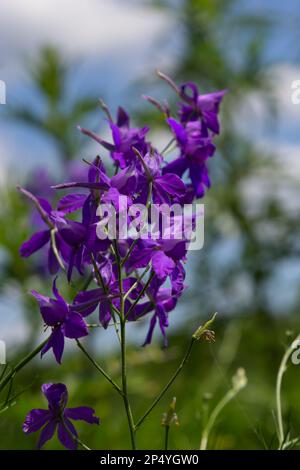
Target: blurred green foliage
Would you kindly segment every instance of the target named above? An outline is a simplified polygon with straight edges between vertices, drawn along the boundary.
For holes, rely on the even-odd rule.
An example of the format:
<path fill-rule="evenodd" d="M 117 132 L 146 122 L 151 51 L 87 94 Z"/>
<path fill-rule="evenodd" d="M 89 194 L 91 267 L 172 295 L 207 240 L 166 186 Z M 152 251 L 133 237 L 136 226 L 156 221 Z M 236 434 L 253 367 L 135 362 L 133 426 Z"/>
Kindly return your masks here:
<path fill-rule="evenodd" d="M 96 110 L 97 106 L 97 97 L 85 96 L 77 96 L 76 99 L 70 100 L 68 89 L 72 72 L 72 66 L 66 62 L 57 49 L 51 46 L 45 46 L 40 51 L 39 56 L 34 60 L 30 60 L 28 68 L 29 78 L 35 91 L 39 96 L 42 101 L 43 106 L 43 110 L 39 112 L 26 106 L 17 107 L 16 106 L 9 108 L 8 117 L 16 121 L 32 127 L 54 141 L 57 146 L 62 160 L 66 162 L 79 155 L 83 144 L 83 139 L 80 139 L 80 133 L 76 131 L 76 125 L 81 124 L 86 116 Z"/>
<path fill-rule="evenodd" d="M 164 444 L 164 430 L 161 424 L 162 414 L 166 411 L 173 396 L 177 398 L 176 410 L 181 426 L 170 428 L 169 449 L 198 449 L 207 413 L 231 387 L 231 378 L 238 367 L 244 366 L 248 377 L 248 384 L 233 401 L 227 405 L 214 426 L 207 448 L 214 449 L 275 449 L 277 445 L 274 417 L 276 376 L 280 361 L 285 349 L 293 337 L 285 335 L 286 323 L 278 319 L 265 323 L 254 318 L 242 316 L 228 322 L 220 319 L 216 322 L 216 343 L 197 343 L 187 364 L 173 386 L 136 434 L 139 449 L 162 449 Z M 40 390 L 41 383 L 62 381 L 68 384 L 70 397 L 69 406 L 87 405 L 95 408 L 102 421 L 99 427 L 76 423 L 82 441 L 93 449 L 126 449 L 130 446 L 128 429 L 121 398 L 83 356 L 73 350 L 60 367 L 51 359 L 45 367 L 45 361 L 37 360 L 17 376 L 13 394 L 30 386 L 10 409 L 1 414 L 0 425 L 0 449 L 31 449 L 35 447 L 38 435 L 23 435 L 21 425 L 29 409 L 46 405 Z M 188 322 L 183 334 L 172 336 L 168 350 L 163 350 L 154 345 L 149 348 L 130 348 L 128 356 L 129 390 L 135 417 L 141 416 L 177 366 L 187 346 L 188 337 L 194 330 L 197 322 Z M 286 428 L 290 426 L 292 435 L 296 436 L 300 426 L 298 379 L 298 367 L 289 362 L 283 385 L 283 403 Z M 94 356 L 111 374 L 115 380 L 119 382 L 119 358 L 118 354 L 104 355 L 93 350 Z M 62 449 L 56 438 L 47 444 L 46 449 Z M 300 328 L 299 324 L 288 323 L 297 332 Z M 103 330 L 99 335 L 106 335 Z"/>

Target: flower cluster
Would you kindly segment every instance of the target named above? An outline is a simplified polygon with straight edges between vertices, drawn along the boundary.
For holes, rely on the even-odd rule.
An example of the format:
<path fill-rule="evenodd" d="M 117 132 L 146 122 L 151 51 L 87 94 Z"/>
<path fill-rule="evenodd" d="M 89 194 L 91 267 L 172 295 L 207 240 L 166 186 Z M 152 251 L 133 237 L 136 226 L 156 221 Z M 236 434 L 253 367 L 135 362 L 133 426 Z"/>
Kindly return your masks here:
<path fill-rule="evenodd" d="M 172 236 L 165 237 L 160 223 L 156 238 L 132 238 L 129 230 L 126 238 L 102 238 L 97 235 L 97 225 L 101 219 L 98 210 L 100 204 L 111 204 L 120 218 L 122 197 L 126 197 L 127 205 L 144 204 L 148 209 L 152 204 L 160 214 L 160 204 L 170 207 L 174 204 L 184 206 L 203 196 L 210 184 L 207 161 L 215 153 L 214 136 L 219 133 L 218 111 L 225 91 L 208 94 L 200 94 L 195 83 L 187 83 L 177 87 L 168 76 L 160 74 L 175 90 L 179 98 L 177 116 L 173 117 L 167 104 L 161 104 L 153 98 L 146 98 L 163 112 L 171 133 L 171 145 L 176 144 L 177 156 L 172 162 L 165 161 L 165 151 L 160 152 L 148 139 L 148 127 L 138 128 L 132 127 L 129 116 L 122 107 L 118 109 L 116 120 L 112 118 L 108 108 L 104 105 L 112 135 L 110 143 L 91 131 L 79 128 L 82 133 L 90 137 L 109 152 L 112 161 L 106 167 L 98 155 L 93 162 L 86 162 L 86 176 L 77 181 L 66 182 L 52 187 L 57 190 L 72 190 L 60 198 L 55 209 L 46 199 L 34 195 L 23 188 L 18 189 L 33 202 L 46 229 L 37 232 L 21 246 L 20 252 L 23 257 L 27 257 L 48 245 L 48 268 L 51 275 L 65 270 L 69 283 L 74 275 L 89 276 L 95 287 L 78 292 L 71 302 L 67 303 L 56 286 L 57 278 L 53 283 L 53 298 L 47 297 L 35 291 L 31 292 L 39 304 L 43 321 L 51 330 L 51 334 L 41 353 L 43 354 L 52 349 L 57 362 L 61 363 L 64 347 L 65 338 L 78 339 L 89 334 L 89 328 L 85 318 L 98 309 L 99 313 L 99 324 L 105 328 L 119 320 L 133 322 L 150 315 L 149 328 L 144 345 L 151 343 L 155 326 L 159 324 L 165 347 L 167 343 L 166 330 L 169 323 L 169 314 L 175 307 L 184 290 L 185 270 L 184 265 L 188 247 L 187 240 Z M 65 425 L 73 435 L 74 431 L 67 419 L 77 415 L 60 405 L 59 417 L 64 414 L 66 420 L 58 423 L 59 437 L 65 446 L 68 439 Z M 57 420 L 56 405 L 49 401 L 51 412 L 41 414 L 41 424 L 48 422 L 46 436 L 53 434 Z M 38 428 L 34 419 L 39 413 L 35 412 L 26 420 L 25 431 L 30 432 Z M 171 214 L 171 226 L 176 225 L 175 216 Z M 131 224 L 133 218 L 129 215 L 125 223 Z M 62 385 L 53 386 L 58 388 L 63 398 Z M 45 392 L 48 399 L 48 386 L 44 386 Z"/>

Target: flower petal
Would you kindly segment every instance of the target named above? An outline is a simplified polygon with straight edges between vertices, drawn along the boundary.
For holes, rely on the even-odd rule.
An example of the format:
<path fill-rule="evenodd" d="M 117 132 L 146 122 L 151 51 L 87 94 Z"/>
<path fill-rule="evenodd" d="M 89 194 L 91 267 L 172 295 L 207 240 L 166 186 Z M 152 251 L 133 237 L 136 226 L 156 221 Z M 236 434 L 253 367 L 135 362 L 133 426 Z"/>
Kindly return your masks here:
<path fill-rule="evenodd" d="M 100 422 L 99 418 L 95 415 L 95 410 L 92 408 L 84 406 L 80 406 L 82 407 L 68 408 L 65 411 L 65 416 L 68 418 L 75 420 L 82 420 L 88 422 L 86 423 L 95 424 L 99 424 Z"/>
<path fill-rule="evenodd" d="M 30 433 L 38 431 L 40 428 L 44 426 L 49 419 L 51 415 L 50 416 L 49 410 L 41 409 L 32 409 L 27 415 L 23 424 L 23 431 L 26 433 L 30 434 Z"/>
<path fill-rule="evenodd" d="M 37 232 L 28 240 L 21 245 L 20 250 L 20 255 L 23 257 L 28 257 L 30 256 L 44 246 L 50 239 L 50 230 L 45 230 L 47 231 L 43 231 Z"/>
<path fill-rule="evenodd" d="M 42 357 L 48 350 L 52 348 L 56 361 L 60 364 L 61 364 L 61 360 L 64 348 L 64 336 L 61 330 L 61 328 L 58 328 L 54 329 L 51 335 L 49 340 L 44 347 L 41 352 Z"/>
<path fill-rule="evenodd" d="M 47 383 L 42 385 L 41 390 L 42 388 L 42 392 L 45 396 L 49 404 L 49 407 L 51 410 L 59 408 L 61 410 L 63 410 L 67 403 L 68 399 L 68 393 L 66 385 L 62 383 Z"/>
<path fill-rule="evenodd" d="M 73 339 L 80 338 L 88 335 L 88 329 L 86 324 L 82 317 L 79 313 L 72 311 L 71 311 L 64 324 L 64 332 L 66 337 Z"/>
<path fill-rule="evenodd" d="M 38 443 L 38 447 L 39 449 L 49 440 L 53 437 L 56 427 L 56 422 L 53 420 L 51 420 L 43 429 L 40 435 L 40 437 Z"/>
<path fill-rule="evenodd" d="M 174 261 L 161 251 L 157 251 L 152 258 L 152 266 L 158 278 L 162 280 L 165 280 L 168 275 L 170 275 L 175 267 L 175 265 Z"/>
<path fill-rule="evenodd" d="M 65 214 L 73 212 L 83 207 L 83 205 L 88 195 L 79 193 L 73 193 L 62 197 L 58 203 L 57 207 L 59 211 L 61 211 Z"/>
<path fill-rule="evenodd" d="M 77 434 L 76 430 L 71 422 L 67 419 L 65 419 L 64 422 L 59 422 L 58 427 L 58 437 L 63 446 L 71 450 L 76 450 L 77 448 Z"/>

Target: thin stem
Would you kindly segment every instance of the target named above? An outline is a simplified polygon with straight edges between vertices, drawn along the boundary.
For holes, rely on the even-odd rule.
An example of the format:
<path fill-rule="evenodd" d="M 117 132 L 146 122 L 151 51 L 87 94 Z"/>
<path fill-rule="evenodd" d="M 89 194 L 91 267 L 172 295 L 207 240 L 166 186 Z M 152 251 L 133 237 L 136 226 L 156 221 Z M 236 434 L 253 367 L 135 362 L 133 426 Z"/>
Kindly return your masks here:
<path fill-rule="evenodd" d="M 167 144 L 164 148 L 160 153 L 162 155 L 166 154 L 169 150 L 171 148 L 172 144 L 176 143 L 176 139 L 173 137 Z"/>
<path fill-rule="evenodd" d="M 135 435 L 135 427 L 130 404 L 128 395 L 127 380 L 127 369 L 126 346 L 126 329 L 125 306 L 125 302 L 124 297 L 123 286 L 122 269 L 120 256 L 118 248 L 117 242 L 115 241 L 114 245 L 118 271 L 118 276 L 120 295 L 120 317 L 121 339 L 121 366 L 122 384 L 123 398 L 130 434 L 132 450 L 136 450 Z"/>
<path fill-rule="evenodd" d="M 149 264 L 145 269 L 142 274 L 138 277 L 137 276 L 137 280 L 134 283 L 128 290 L 125 294 L 124 296 L 124 300 L 126 300 L 131 293 L 132 293 L 134 289 L 136 289 L 149 270 L 151 266 L 151 264 Z"/>
<path fill-rule="evenodd" d="M 122 373 L 122 378 L 123 398 L 130 434 L 132 450 L 136 450 L 135 433 L 135 427 L 133 418 L 130 404 L 128 395 L 127 382 L 127 371 L 126 348 L 126 339 L 125 330 L 126 322 L 124 318 L 121 322 L 121 351 Z"/>
<path fill-rule="evenodd" d="M 90 448 L 85 444 L 74 434 L 73 434 L 66 424 L 63 418 L 64 427 L 67 432 L 73 441 L 77 442 L 80 446 L 86 450 L 91 451 L 92 449 Z"/>
<path fill-rule="evenodd" d="M 107 294 L 109 304 L 112 311 L 110 311 L 112 316 L 114 320 L 114 314 L 111 312 L 115 312 L 118 316 L 120 312 L 118 310 L 114 305 L 112 302 L 108 292 L 107 287 L 105 284 L 102 276 L 100 270 L 99 270 L 94 257 L 92 254 L 91 257 L 92 262 L 96 277 L 100 286 L 101 286 L 105 294 Z"/>
<path fill-rule="evenodd" d="M 157 75 L 162 79 L 168 83 L 179 96 L 180 94 L 180 90 L 176 84 L 174 83 L 172 79 L 160 71 L 158 70 L 156 70 Z"/>
<path fill-rule="evenodd" d="M 208 422 L 202 434 L 200 446 L 200 450 L 206 450 L 208 441 L 208 438 L 211 430 L 218 416 L 226 405 L 229 402 L 233 399 L 236 394 L 236 392 L 232 389 L 230 389 L 226 394 L 220 401 L 216 406 L 212 412 L 208 420 Z"/>
<path fill-rule="evenodd" d="M 281 361 L 278 372 L 276 382 L 276 409 L 277 421 L 278 431 L 279 449 L 281 449 L 284 443 L 285 438 L 284 433 L 283 419 L 282 412 L 281 391 L 283 376 L 286 370 L 287 362 L 294 349 L 294 342 L 300 340 L 300 335 L 298 335 L 286 351 Z"/>
<path fill-rule="evenodd" d="M 49 337 L 41 343 L 31 352 L 15 366 L 14 366 L 8 374 L 1 380 L 0 385 L 0 393 L 4 388 L 10 381 L 15 374 L 19 371 L 37 355 L 42 349 L 49 339 Z"/>
<path fill-rule="evenodd" d="M 232 378 L 232 386 L 217 404 L 211 413 L 206 424 L 202 433 L 200 444 L 200 450 L 206 450 L 208 441 L 209 435 L 214 425 L 217 418 L 223 409 L 230 401 L 234 399 L 239 392 L 247 385 L 247 377 L 244 368 L 238 368 L 236 372 Z"/>
<path fill-rule="evenodd" d="M 90 274 L 87 279 L 83 285 L 83 288 L 82 286 L 81 291 L 86 291 L 88 288 L 93 279 L 94 276 L 93 273 L 90 273 Z"/>
<path fill-rule="evenodd" d="M 56 228 L 52 228 L 50 232 L 51 240 L 51 247 L 59 265 L 61 268 L 61 269 L 65 271 L 65 267 L 63 262 L 59 254 L 56 243 L 55 234 L 57 233 L 57 229 Z"/>
<path fill-rule="evenodd" d="M 129 258 L 131 254 L 139 239 L 140 238 L 136 238 L 131 244 L 125 256 L 121 262 L 121 267 L 123 267 L 123 266 Z"/>
<path fill-rule="evenodd" d="M 111 316 L 112 317 L 115 328 L 116 333 L 120 343 L 120 337 L 116 319 L 115 314 L 116 313 L 119 317 L 119 312 L 117 308 L 115 307 L 113 303 L 109 297 L 109 293 L 102 276 L 100 270 L 99 270 L 95 259 L 93 255 L 91 255 L 91 259 L 95 273 L 97 279 L 99 284 L 102 288 L 108 298 L 109 305 Z"/>
<path fill-rule="evenodd" d="M 138 296 L 135 300 L 131 305 L 126 315 L 126 318 L 128 318 L 135 307 L 143 296 L 144 294 L 147 290 L 155 274 L 153 270 Z"/>
<path fill-rule="evenodd" d="M 5 364 L 0 376 L 0 383 L 8 367 L 8 364 Z"/>
<path fill-rule="evenodd" d="M 125 256 L 121 261 L 121 267 L 123 267 L 126 262 L 129 258 L 134 248 L 139 240 L 139 238 L 136 238 L 132 243 L 127 252 Z M 153 188 L 153 184 L 152 180 L 149 180 L 148 192 L 147 196 L 146 207 L 148 211 L 151 203 L 151 201 Z"/>
<path fill-rule="evenodd" d="M 185 364 L 188 360 L 190 356 L 192 348 L 196 340 L 195 338 L 192 338 L 189 345 L 184 357 L 176 370 L 166 385 L 163 389 L 157 396 L 150 407 L 148 409 L 145 413 L 138 421 L 136 424 L 135 429 L 137 429 L 143 422 L 148 416 L 158 403 L 168 390 L 171 386 L 181 371 Z"/>
<path fill-rule="evenodd" d="M 99 103 L 101 108 L 104 112 L 108 118 L 109 121 L 113 122 L 113 118 L 112 118 L 111 114 L 107 105 L 102 98 L 99 98 Z"/>
<path fill-rule="evenodd" d="M 121 389 L 108 374 L 104 370 L 92 357 L 87 351 L 78 339 L 76 341 L 78 346 L 85 355 L 94 366 L 108 381 L 115 389 L 122 397 L 123 395 L 123 393 Z"/>
<path fill-rule="evenodd" d="M 168 450 L 168 446 L 169 434 L 170 426 L 165 426 L 165 437 L 164 450 Z"/>

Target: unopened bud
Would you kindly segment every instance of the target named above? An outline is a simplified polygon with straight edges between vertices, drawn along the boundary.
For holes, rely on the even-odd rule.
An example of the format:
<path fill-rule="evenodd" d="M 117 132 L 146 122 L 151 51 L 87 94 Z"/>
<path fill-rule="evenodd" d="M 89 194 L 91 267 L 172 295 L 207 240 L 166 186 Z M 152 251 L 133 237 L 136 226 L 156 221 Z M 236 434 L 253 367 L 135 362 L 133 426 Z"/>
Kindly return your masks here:
<path fill-rule="evenodd" d="M 211 341 L 209 342 L 215 341 L 215 335 L 214 331 L 213 331 L 208 328 L 214 321 L 217 314 L 217 311 L 212 317 L 211 319 L 207 321 L 204 325 L 200 325 L 199 327 L 192 336 L 194 339 L 198 340 L 203 339 L 206 341 Z"/>
<path fill-rule="evenodd" d="M 236 372 L 232 378 L 232 382 L 233 390 L 237 392 L 244 388 L 247 384 L 247 378 L 246 373 L 244 368 L 238 368 Z"/>
<path fill-rule="evenodd" d="M 163 413 L 162 418 L 162 426 L 167 427 L 168 427 L 173 424 L 177 426 L 179 426 L 179 422 L 178 417 L 175 411 L 176 403 L 176 397 L 174 397 L 169 407 L 169 410 L 165 413 Z"/>

